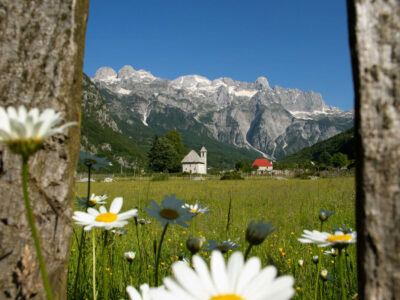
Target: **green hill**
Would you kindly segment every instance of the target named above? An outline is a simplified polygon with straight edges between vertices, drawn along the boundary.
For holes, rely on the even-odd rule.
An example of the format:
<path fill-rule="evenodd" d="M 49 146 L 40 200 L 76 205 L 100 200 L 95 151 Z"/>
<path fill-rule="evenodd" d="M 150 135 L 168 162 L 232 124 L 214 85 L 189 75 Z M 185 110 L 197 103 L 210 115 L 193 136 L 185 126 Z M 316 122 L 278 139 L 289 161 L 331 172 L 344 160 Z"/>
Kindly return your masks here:
<path fill-rule="evenodd" d="M 278 165 L 285 168 L 288 167 L 293 167 L 296 165 L 301 165 L 307 162 L 312 161 L 317 161 L 319 157 L 323 152 L 327 152 L 331 155 L 340 152 L 347 155 L 349 160 L 354 160 L 355 156 L 354 126 L 346 131 L 332 137 L 324 141 L 315 144 L 309 147 L 305 148 L 298 152 L 294 154 L 288 156 L 278 161 Z"/>

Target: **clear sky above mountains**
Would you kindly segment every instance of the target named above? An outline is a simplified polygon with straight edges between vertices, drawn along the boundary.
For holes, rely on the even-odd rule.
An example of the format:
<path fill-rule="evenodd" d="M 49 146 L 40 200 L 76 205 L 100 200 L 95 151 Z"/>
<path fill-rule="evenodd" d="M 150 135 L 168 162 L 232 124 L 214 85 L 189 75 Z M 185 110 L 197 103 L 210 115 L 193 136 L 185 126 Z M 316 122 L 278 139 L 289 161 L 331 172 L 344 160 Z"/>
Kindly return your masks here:
<path fill-rule="evenodd" d="M 347 110 L 353 108 L 353 91 L 347 29 L 346 0 L 327 1 L 315 0 L 294 1 L 290 0 L 239 1 L 231 0 L 175 0 L 167 1 L 95 0 L 90 2 L 90 11 L 86 41 L 84 70 L 91 78 L 100 66 L 109 66 L 118 71 L 123 65 L 132 65 L 136 70 L 143 69 L 150 71 L 154 76 L 171 79 L 184 75 L 197 74 L 212 79 L 223 77 L 229 77 L 235 80 L 253 82 L 258 76 L 266 76 L 271 86 L 276 85 L 287 88 L 297 88 L 304 91 L 312 90 L 321 93 L 326 103 Z"/>

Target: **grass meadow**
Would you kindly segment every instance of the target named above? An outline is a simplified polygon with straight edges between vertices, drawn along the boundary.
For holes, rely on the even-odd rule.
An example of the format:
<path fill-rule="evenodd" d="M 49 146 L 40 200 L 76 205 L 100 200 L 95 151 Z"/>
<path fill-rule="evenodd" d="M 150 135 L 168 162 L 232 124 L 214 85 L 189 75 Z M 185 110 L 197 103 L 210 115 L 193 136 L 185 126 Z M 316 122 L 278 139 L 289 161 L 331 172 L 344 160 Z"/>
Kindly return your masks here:
<path fill-rule="evenodd" d="M 320 248 L 312 244 L 302 244 L 297 241 L 304 229 L 320 230 L 319 210 L 323 208 L 334 213 L 323 225 L 323 231 L 328 231 L 335 226 L 345 225 L 355 229 L 355 185 L 354 178 L 324 178 L 316 180 L 291 179 L 286 181 L 262 178 L 230 181 L 211 180 L 195 181 L 180 178 L 164 181 L 154 181 L 142 179 L 118 181 L 109 183 L 97 182 L 91 183 L 91 191 L 97 195 L 108 194 L 107 203 L 111 203 L 114 197 L 121 196 L 124 200 L 122 211 L 137 207 L 139 211 L 139 218 L 151 219 L 152 223 L 136 227 L 133 219 L 125 228 L 126 234 L 107 233 L 111 241 L 108 245 L 107 263 L 103 264 L 102 247 L 105 231 L 101 229 L 96 229 L 96 288 L 98 292 L 98 299 L 128 299 L 125 289 L 128 284 L 137 288 L 143 283 L 153 284 L 155 258 L 153 248 L 154 241 L 159 241 L 163 228 L 158 221 L 147 216 L 144 210 L 151 198 L 160 203 L 165 195 L 176 194 L 178 199 L 183 199 L 190 204 L 197 202 L 210 207 L 210 214 L 196 216 L 187 228 L 178 225 L 168 226 L 161 253 L 160 278 L 170 275 L 171 263 L 183 257 L 190 258 L 190 254 L 185 245 L 188 236 L 203 236 L 208 240 L 222 241 L 239 239 L 240 246 L 236 249 L 244 253 L 247 247 L 245 232 L 249 221 L 271 221 L 275 230 L 260 246 L 253 246 L 249 256 L 259 256 L 264 266 L 272 264 L 276 266 L 280 275 L 289 274 L 295 276 L 296 299 L 335 299 L 340 287 L 338 276 L 336 258 L 321 253 L 328 248 Z M 72 238 L 68 275 L 68 299 L 92 299 L 92 231 L 85 232 L 85 242 L 81 252 L 80 276 L 76 279 L 79 251 L 78 239 L 80 241 L 82 228 L 74 225 L 74 234 Z M 346 267 L 344 274 L 348 299 L 357 292 L 356 253 L 355 245 L 350 245 L 346 250 Z M 315 286 L 318 276 L 317 265 L 312 262 L 313 255 L 319 255 L 321 269 L 327 269 L 333 280 L 324 281 L 319 279 L 317 291 Z M 85 197 L 87 193 L 87 183 L 77 183 L 77 196 Z M 128 262 L 123 255 L 128 251 L 136 251 L 136 256 L 133 262 Z M 230 200 L 231 206 L 229 229 L 227 230 L 228 213 Z M 206 260 L 209 256 L 208 252 L 199 252 Z M 301 258 L 304 262 L 302 268 L 297 263 Z M 224 257 L 230 256 L 230 251 Z"/>

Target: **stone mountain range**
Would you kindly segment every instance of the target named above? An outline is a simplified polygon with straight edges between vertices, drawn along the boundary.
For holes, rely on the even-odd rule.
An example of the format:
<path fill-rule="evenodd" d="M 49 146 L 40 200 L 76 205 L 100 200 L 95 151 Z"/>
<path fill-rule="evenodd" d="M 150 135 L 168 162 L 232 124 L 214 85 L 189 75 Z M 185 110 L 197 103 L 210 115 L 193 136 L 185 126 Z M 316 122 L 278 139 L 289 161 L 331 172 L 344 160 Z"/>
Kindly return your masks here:
<path fill-rule="evenodd" d="M 105 109 L 110 112 L 110 117 L 106 114 L 98 112 L 97 118 L 104 121 L 116 132 L 122 133 L 120 126 L 112 119 L 111 115 L 126 125 L 141 122 L 141 130 L 167 131 L 175 128 L 179 131 L 190 130 L 193 134 L 183 135 L 185 144 L 195 132 L 212 140 L 242 149 L 247 149 L 253 153 L 258 151 L 258 156 L 264 156 L 275 160 L 333 136 L 353 126 L 354 119 L 353 111 L 343 111 L 336 107 L 326 105 L 320 94 L 311 91 L 305 92 L 299 90 L 275 86 L 271 88 L 266 77 L 260 77 L 253 83 L 235 81 L 229 78 L 220 78 L 213 80 L 197 75 L 183 76 L 171 81 L 153 76 L 149 71 L 137 70 L 130 66 L 125 66 L 117 73 L 108 66 L 98 69 L 92 80 L 105 101 Z M 83 90 L 83 107 L 87 96 L 87 90 Z"/>

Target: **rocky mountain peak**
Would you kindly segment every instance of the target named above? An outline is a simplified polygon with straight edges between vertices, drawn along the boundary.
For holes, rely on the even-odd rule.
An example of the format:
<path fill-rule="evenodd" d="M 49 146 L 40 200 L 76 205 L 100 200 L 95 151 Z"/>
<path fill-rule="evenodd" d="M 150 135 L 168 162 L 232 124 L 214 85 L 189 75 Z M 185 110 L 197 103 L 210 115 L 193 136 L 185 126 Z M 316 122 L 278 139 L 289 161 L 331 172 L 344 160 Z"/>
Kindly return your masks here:
<path fill-rule="evenodd" d="M 100 67 L 96 72 L 93 78 L 94 81 L 112 81 L 116 79 L 117 79 L 117 74 L 112 68 L 108 67 Z"/>
<path fill-rule="evenodd" d="M 125 65 L 119 70 L 118 74 L 118 78 L 122 79 L 127 78 L 134 76 L 135 76 L 136 72 L 133 67 L 129 65 Z"/>
<path fill-rule="evenodd" d="M 187 75 L 179 77 L 172 81 L 172 84 L 177 87 L 184 88 L 193 88 L 201 86 L 206 86 L 211 85 L 211 81 L 207 78 L 199 75 Z"/>
<path fill-rule="evenodd" d="M 261 76 L 262 77 L 258 77 L 254 83 L 255 84 L 255 88 L 259 90 L 265 89 L 269 89 L 270 88 L 268 80 L 265 77 Z"/>

